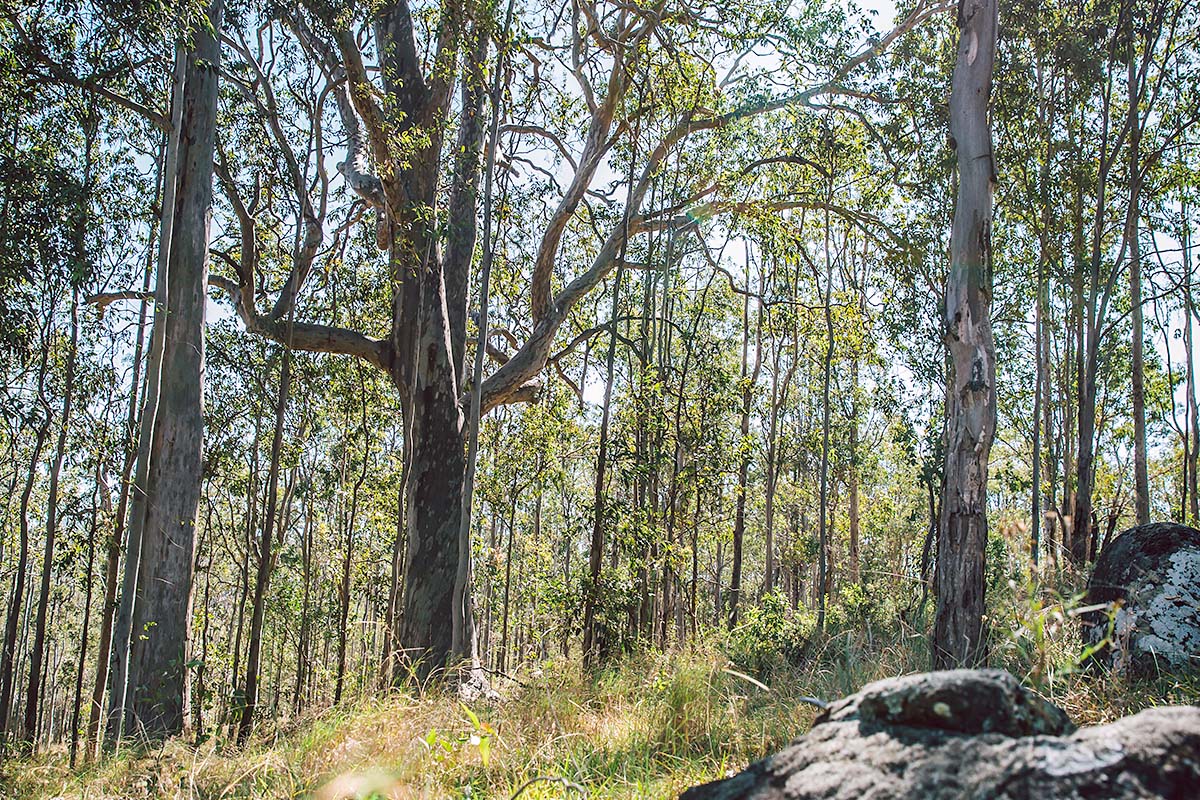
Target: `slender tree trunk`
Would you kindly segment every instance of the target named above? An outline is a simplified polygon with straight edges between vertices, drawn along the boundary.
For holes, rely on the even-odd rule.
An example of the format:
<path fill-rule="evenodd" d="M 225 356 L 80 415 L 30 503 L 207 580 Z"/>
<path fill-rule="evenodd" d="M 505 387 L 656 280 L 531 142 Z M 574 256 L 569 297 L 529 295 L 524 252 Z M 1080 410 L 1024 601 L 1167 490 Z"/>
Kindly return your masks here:
<path fill-rule="evenodd" d="M 493 567 L 497 550 L 499 516 L 493 508 L 490 515 L 488 544 L 486 562 L 488 566 L 486 578 L 484 628 L 481 646 L 481 653 L 486 664 L 494 664 L 492 657 L 494 603 L 495 585 L 496 581 Z M 569 561 L 568 566 L 564 571 L 569 578 Z M 569 547 L 566 556 L 569 560 Z"/>
<path fill-rule="evenodd" d="M 275 423 L 268 470 L 267 496 L 257 554 L 257 565 L 244 685 L 245 694 L 237 735 L 238 745 L 244 746 L 250 735 L 257 703 L 266 595 L 275 558 L 272 551 L 278 496 L 278 482 L 285 421 L 291 382 L 291 351 L 285 348 L 280 355 L 282 360 L 275 414 Z"/>
<path fill-rule="evenodd" d="M 984 610 L 984 561 L 987 539 L 986 501 L 988 458 L 996 424 L 995 350 L 990 323 L 992 193 L 994 170 L 988 113 L 998 22 L 997 0 L 964 0 L 958 8 L 959 45 L 950 103 L 950 134 L 957 151 L 958 187 L 951 238 L 951 262 L 945 299 L 946 341 L 953 370 L 947 383 L 945 480 L 938 536 L 936 579 L 938 600 L 932 650 L 936 669 L 980 662 L 986 651 L 982 621 Z"/>
<path fill-rule="evenodd" d="M 691 558 L 691 582 L 689 602 L 689 619 L 691 640 L 695 643 L 698 632 L 698 617 L 697 613 L 699 568 L 699 545 L 700 517 L 702 501 L 702 482 L 697 480 L 695 488 L 695 503 L 692 521 L 690 541 Z M 701 410 L 701 418 L 704 418 L 705 411 Z"/>
<path fill-rule="evenodd" d="M 385 618 L 384 637 L 381 666 L 381 683 L 384 688 L 394 686 L 399 676 L 399 647 L 398 634 L 403 571 L 405 536 L 404 491 L 402 478 L 400 489 L 397 494 L 395 537 L 393 541 L 388 601 Z"/>
<path fill-rule="evenodd" d="M 74 376 L 78 346 L 78 291 L 74 290 L 72 299 L 70 340 L 64 379 L 64 395 L 54 459 L 50 473 L 47 507 L 46 529 L 39 596 L 31 655 L 24 721 L 24 736 L 29 745 L 36 746 L 38 714 L 41 697 L 43 660 L 45 655 L 47 618 L 54 564 L 55 547 L 58 529 L 58 496 L 61 471 L 66 452 L 75 388 Z"/>
<path fill-rule="evenodd" d="M 738 471 L 738 480 L 731 566 L 731 582 L 728 594 L 729 611 L 728 624 L 731 629 L 738 624 L 743 558 L 743 547 L 745 531 L 745 511 L 751 453 L 749 441 L 751 404 L 754 384 L 757 380 L 761 363 L 762 309 L 760 304 L 757 317 L 757 330 L 756 361 L 753 373 L 748 372 L 748 356 L 750 329 L 749 315 L 750 297 L 749 291 L 750 251 L 747 245 L 746 260 L 746 272 L 747 290 L 743 303 L 741 369 L 741 402 L 739 450 L 741 454 Z"/>
<path fill-rule="evenodd" d="M 483 211 L 483 253 L 480 274 L 478 337 L 472 366 L 470 400 L 464 422 L 467 454 L 464 464 L 459 526 L 457 532 L 457 560 L 451 604 L 451 657 L 469 658 L 474 669 L 480 662 L 472 591 L 471 534 L 472 511 L 482 403 L 483 363 L 489 335 L 491 276 L 495 244 L 492 233 L 495 164 L 502 110 L 502 82 L 508 54 L 502 50 L 498 52 L 490 90 L 491 114 L 485 157 Z M 486 59 L 490 29 L 482 20 L 477 20 L 475 53 L 464 80 L 463 105 L 472 125 L 481 119 L 484 90 L 483 64 Z M 474 189 L 479 179 L 479 170 L 475 162 L 463 163 L 458 180 L 458 186 L 470 186 L 470 239 L 474 239 Z M 465 155 L 469 147 L 476 154 L 482 137 L 482 125 L 478 126 L 479 134 L 472 138 L 470 128 L 464 124 L 459 141 L 469 140 L 461 149 Z M 465 252 L 454 272 L 460 276 L 462 285 L 466 286 L 470 253 Z M 513 15 L 513 4 L 510 0 L 505 17 L 502 41 L 507 39 Z M 465 342 L 465 325 L 462 337 Z"/>
<path fill-rule="evenodd" d="M 1060 540 L 1064 551 L 1069 549 L 1078 496 L 1078 475 L 1076 466 L 1078 455 L 1079 395 L 1084 377 L 1084 332 L 1085 272 L 1087 260 L 1084 230 L 1083 205 L 1084 187 L 1077 177 L 1073 184 L 1071 219 L 1071 241 L 1072 279 L 1068 294 L 1070 299 L 1070 327 L 1065 338 L 1065 355 L 1062 366 L 1061 395 L 1063 402 L 1063 431 L 1062 480 L 1063 486 Z M 1081 123 L 1073 116 L 1068 122 L 1068 152 L 1078 152 Z"/>
<path fill-rule="evenodd" d="M 507 658 L 509 650 L 509 631 L 511 584 L 511 574 L 514 551 L 515 527 L 515 519 L 517 499 L 517 487 L 515 477 L 510 496 L 510 502 L 505 567 L 500 647 L 497 658 L 497 669 L 501 672 L 505 672 L 507 668 Z"/>
<path fill-rule="evenodd" d="M 1123 138 L 1129 131 L 1118 131 L 1109 153 L 1112 80 L 1111 66 L 1106 75 L 1107 88 L 1103 89 L 1098 172 L 1089 264 L 1089 285 L 1086 306 L 1086 343 L 1079 376 L 1079 419 L 1078 430 L 1077 491 L 1069 552 L 1073 563 L 1080 568 L 1088 561 L 1093 525 L 1093 492 L 1095 483 L 1096 411 L 1098 382 L 1100 366 L 1100 338 L 1116 273 L 1120 268 L 1128 242 L 1123 242 L 1108 282 L 1101 287 L 1101 268 L 1106 217 L 1108 178 Z"/>
<path fill-rule="evenodd" d="M 251 459 L 246 492 L 247 509 L 242 537 L 241 561 L 239 567 L 234 617 L 231 621 L 232 661 L 228 677 L 230 704 L 224 707 L 217 726 L 223 728 L 228 721 L 228 712 L 240 710 L 243 696 L 239 683 L 241 668 L 242 641 L 245 630 L 245 605 L 250 592 L 249 581 L 253 537 L 256 529 L 258 504 L 257 493 L 259 466 L 258 452 L 261 429 L 261 408 L 256 418 L 251 450 Z M 233 513 L 231 509 L 231 524 L 233 520 Z"/>
<path fill-rule="evenodd" d="M 1140 150 L 1141 124 L 1139 105 L 1141 100 L 1136 57 L 1136 36 L 1131 35 L 1131 51 L 1128 64 L 1129 98 L 1128 122 L 1129 150 L 1129 200 L 1125 234 L 1130 250 L 1129 282 L 1132 326 L 1131 389 L 1134 436 L 1135 515 L 1138 525 L 1150 523 L 1150 505 L 1147 454 L 1144 373 L 1144 342 L 1139 231 L 1141 178 Z M 1132 35 L 1133 24 L 1131 11 L 1129 24 Z"/>
<path fill-rule="evenodd" d="M 64 382 L 63 408 L 54 466 L 52 468 L 47 513 L 46 539 L 42 570 L 42 582 L 35 636 L 33 665 L 39 665 L 45 645 L 46 607 L 49 601 L 50 580 L 53 569 L 55 540 L 58 526 L 58 487 L 70 424 L 75 385 L 75 374 L 78 345 L 78 289 L 73 289 L 70 342 Z M 75 224 L 75 250 L 76 268 L 83 272 L 88 260 L 87 241 L 90 196 L 92 191 L 93 154 L 98 119 L 94 106 L 89 103 L 83 125 L 85 139 L 83 191 Z M 95 524 L 97 515 L 94 491 L 93 497 L 86 580 L 86 599 L 79 652 L 70 748 L 70 764 L 74 766 L 77 756 L 78 723 L 84 659 L 86 652 L 88 625 L 90 621 Z M 25 720 L 28 739 L 36 746 L 36 737 L 27 732 L 36 729 L 40 696 L 36 669 L 31 668 Z"/>
<path fill-rule="evenodd" d="M 1041 64 L 1037 65 L 1038 120 L 1046 138 L 1046 150 L 1039 169 L 1039 182 L 1040 222 L 1038 232 L 1039 247 L 1034 309 L 1035 379 L 1034 393 L 1032 477 L 1031 484 L 1031 524 L 1030 551 L 1032 564 L 1036 568 L 1040 561 L 1042 510 L 1042 456 L 1043 430 L 1049 436 L 1049 425 L 1043 425 L 1043 408 L 1048 406 L 1049 396 L 1043 394 L 1043 386 L 1046 382 L 1045 367 L 1047 360 L 1043 355 L 1043 342 L 1045 326 L 1045 301 L 1046 267 L 1049 256 L 1048 244 L 1050 220 L 1050 166 L 1053 157 L 1049 110 L 1050 100 L 1046 95 Z"/>
<path fill-rule="evenodd" d="M 370 452 L 370 444 L 365 387 L 361 391 L 362 408 L 363 458 L 362 469 L 351 492 L 350 510 L 347 517 L 345 536 L 346 540 L 338 594 L 339 599 L 337 668 L 335 682 L 334 705 L 338 705 L 342 700 L 347 659 L 347 654 L 352 565 L 358 509 L 359 495 L 367 474 Z"/>
<path fill-rule="evenodd" d="M 778 468 L 778 439 L 779 415 L 781 400 L 779 384 L 779 357 L 781 346 L 776 341 L 771 383 L 771 400 L 768 431 L 766 459 L 764 529 L 765 527 L 765 557 L 763 595 L 773 593 L 775 586 L 776 562 L 774 536 L 775 506 L 777 490 Z"/>
<path fill-rule="evenodd" d="M 208 560 L 203 569 L 204 581 L 202 608 L 201 647 L 196 670 L 192 713 L 193 741 L 197 747 L 204 741 L 205 731 L 203 710 L 207 693 L 206 682 L 208 670 L 209 645 L 212 614 L 210 599 L 213 568 L 212 548 L 211 544 L 214 533 L 212 522 L 213 511 L 211 503 L 208 508 L 203 535 L 198 545 L 197 562 L 197 571 L 200 571 L 200 562 L 206 542 L 208 546 Z"/>
<path fill-rule="evenodd" d="M 1183 272 L 1185 362 L 1186 366 L 1185 379 L 1188 414 L 1187 427 L 1190 432 L 1190 449 L 1185 441 L 1186 481 L 1186 492 L 1191 525 L 1200 527 L 1200 495 L 1197 475 L 1200 464 L 1200 411 L 1197 400 L 1197 382 L 1195 365 L 1194 330 L 1196 307 L 1192 291 L 1193 261 L 1194 257 L 1191 244 L 1191 223 L 1185 204 L 1182 213 L 1184 227 Z"/>
<path fill-rule="evenodd" d="M 822 402 L 821 451 L 819 472 L 818 585 L 818 604 L 817 627 L 818 631 L 824 630 L 830 573 L 829 554 L 831 525 L 828 494 L 829 474 L 831 370 L 835 347 L 831 302 L 832 282 L 832 263 L 830 222 L 829 213 L 826 208 L 824 224 L 825 281 L 823 302 L 826 333 L 826 347 L 823 359 L 822 386 Z"/>
<path fill-rule="evenodd" d="M 1095 474 L 1095 439 L 1097 375 L 1099 367 L 1099 326 L 1096 317 L 1098 273 L 1093 273 L 1092 287 L 1086 307 L 1086 339 L 1084 344 L 1082 369 L 1079 375 L 1078 408 L 1078 436 L 1076 468 L 1077 472 L 1076 491 L 1068 549 L 1071 561 L 1078 568 L 1086 564 L 1091 527 L 1092 505 L 1092 496 Z"/>
<path fill-rule="evenodd" d="M 1041 546 L 1040 537 L 1042 511 L 1041 510 L 1041 498 L 1042 426 L 1041 421 L 1043 401 L 1042 390 L 1042 372 L 1043 364 L 1041 348 L 1043 320 L 1042 316 L 1041 287 L 1045 277 L 1045 250 L 1042 248 L 1038 264 L 1035 309 L 1034 341 L 1035 345 L 1035 381 L 1034 390 L 1032 471 L 1030 496 L 1031 522 L 1030 551 L 1031 561 L 1034 567 L 1038 566 Z"/>
<path fill-rule="evenodd" d="M 609 633 L 606 621 L 597 619 L 597 607 L 601 590 L 600 577 L 605 536 L 605 492 L 607 476 L 607 458 L 611 403 L 620 301 L 620 292 L 624 269 L 623 262 L 617 269 L 614 281 L 609 343 L 606 359 L 606 380 L 599 439 L 594 490 L 593 526 L 589 554 L 589 579 L 584 608 L 583 662 L 584 669 L 592 669 L 600 665 L 609 655 Z"/>
<path fill-rule="evenodd" d="M 304 693 L 308 671 L 308 661 L 310 657 L 311 641 L 310 601 L 312 580 L 313 538 L 313 512 L 310 504 L 312 499 L 305 499 L 305 522 L 302 536 L 301 561 L 302 595 L 300 617 L 300 627 L 297 644 L 297 669 L 292 701 L 294 714 L 299 714 L 303 707 Z"/>
<path fill-rule="evenodd" d="M 0 755 L 6 746 L 12 707 L 17 657 L 16 647 L 21 620 L 28 566 L 30 529 L 29 522 L 30 503 L 42 450 L 49 435 L 51 421 L 48 406 L 44 401 L 51 326 L 47 321 L 47 334 L 38 369 L 38 396 L 42 399 L 43 415 L 37 426 L 34 443 L 19 503 L 19 537 L 16 568 L 13 577 L 13 585 L 7 610 L 2 654 L 0 658 Z M 48 318 L 54 317 L 52 304 Z"/>
<path fill-rule="evenodd" d="M 91 513 L 88 535 L 88 556 L 85 577 L 84 615 L 81 627 L 79 645 L 77 652 L 74 694 L 70 727 L 69 765 L 73 770 L 77 762 L 80 727 L 84 671 L 90 627 L 96 543 L 99 531 L 98 522 L 99 500 L 98 496 L 101 485 L 100 474 L 103 468 L 102 459 L 98 456 L 97 460 L 96 479 L 92 494 Z"/>
<path fill-rule="evenodd" d="M 852 397 L 851 406 L 851 413 L 847 421 L 849 425 L 850 447 L 847 481 L 848 499 L 848 525 L 849 531 L 848 554 L 850 581 L 854 584 L 862 584 L 861 569 L 860 540 L 861 525 L 860 514 L 860 466 L 858 418 L 858 402 L 856 397 Z M 858 378 L 859 366 L 858 359 L 856 355 L 851 366 L 851 392 L 856 394 L 858 390 Z"/>

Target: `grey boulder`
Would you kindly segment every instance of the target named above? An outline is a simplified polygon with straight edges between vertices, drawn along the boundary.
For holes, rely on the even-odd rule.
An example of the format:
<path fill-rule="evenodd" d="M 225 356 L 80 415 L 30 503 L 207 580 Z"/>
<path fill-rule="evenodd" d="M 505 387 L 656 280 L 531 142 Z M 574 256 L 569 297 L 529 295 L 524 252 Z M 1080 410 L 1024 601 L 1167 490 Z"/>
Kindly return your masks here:
<path fill-rule="evenodd" d="M 1083 644 L 1093 651 L 1090 661 L 1118 672 L 1141 677 L 1166 672 L 1200 672 L 1200 530 L 1172 523 L 1153 523 L 1126 530 L 1102 550 L 1093 570 L 1084 604 L 1092 609 L 1083 616 Z"/>
<path fill-rule="evenodd" d="M 1008 673 L 995 670 L 955 670 L 914 675 L 877 682 L 829 707 L 810 732 L 776 754 L 755 763 L 733 778 L 689 789 L 680 800 L 882 800 L 892 798 L 958 799 L 1079 798 L 1200 798 L 1200 708 L 1193 706 L 1153 708 L 1107 725 L 1076 730 L 1062 710 L 1024 688 Z"/>

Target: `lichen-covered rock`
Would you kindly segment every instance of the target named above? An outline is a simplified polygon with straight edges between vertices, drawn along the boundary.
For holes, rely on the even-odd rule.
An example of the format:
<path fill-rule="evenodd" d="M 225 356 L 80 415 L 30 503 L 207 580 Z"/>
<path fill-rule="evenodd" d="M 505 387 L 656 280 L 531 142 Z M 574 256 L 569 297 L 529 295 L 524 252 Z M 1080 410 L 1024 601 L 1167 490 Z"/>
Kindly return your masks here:
<path fill-rule="evenodd" d="M 1024 689 L 1006 672 L 960 670 L 918 675 L 870 684 L 858 693 L 831 705 L 810 733 L 734 777 L 688 790 L 681 800 L 884 800 L 904 798 L 997 800 L 1027 798 L 1100 799 L 1195 797 L 1200 786 L 1200 707 L 1153 708 L 1109 725 L 1075 730 L 1061 710 Z"/>
<path fill-rule="evenodd" d="M 831 705 L 817 722 L 838 721 L 855 718 L 869 723 L 940 729 L 965 733 L 1001 733 L 1011 737 L 1038 734 L 1061 735 L 1076 730 L 1064 711 L 1023 687 L 1010 673 L 1000 670 L 973 670 L 963 669 L 910 675 L 868 684 L 859 692 Z"/>
<path fill-rule="evenodd" d="M 1090 579 L 1085 605 L 1102 607 L 1084 614 L 1083 645 L 1096 649 L 1091 660 L 1121 672 L 1144 675 L 1160 672 L 1200 671 L 1200 530 L 1171 523 L 1155 523 L 1128 529 L 1113 540 L 1100 554 Z"/>

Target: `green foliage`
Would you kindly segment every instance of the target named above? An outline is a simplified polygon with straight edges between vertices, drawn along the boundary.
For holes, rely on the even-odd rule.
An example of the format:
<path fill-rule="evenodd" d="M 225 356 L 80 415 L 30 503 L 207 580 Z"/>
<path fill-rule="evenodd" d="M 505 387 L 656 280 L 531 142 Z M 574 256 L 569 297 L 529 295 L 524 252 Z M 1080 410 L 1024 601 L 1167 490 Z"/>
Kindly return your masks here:
<path fill-rule="evenodd" d="M 781 594 L 776 592 L 764 596 L 761 602 L 745 610 L 737 627 L 727 633 L 724 648 L 734 665 L 755 675 L 768 676 L 780 671 L 788 665 L 797 665 L 804 655 L 814 630 L 815 622 L 811 614 L 792 612 Z"/>

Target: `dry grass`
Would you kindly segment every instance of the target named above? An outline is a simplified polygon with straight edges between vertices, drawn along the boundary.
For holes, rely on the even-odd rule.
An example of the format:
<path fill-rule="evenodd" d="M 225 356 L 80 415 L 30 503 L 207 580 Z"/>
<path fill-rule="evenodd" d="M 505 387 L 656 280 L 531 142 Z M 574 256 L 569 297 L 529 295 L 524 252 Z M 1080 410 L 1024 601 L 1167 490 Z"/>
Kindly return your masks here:
<path fill-rule="evenodd" d="M 830 699 L 849 693 L 868 681 L 924 669 L 928 661 L 924 634 L 905 628 L 883 632 L 869 626 L 832 633 L 809 647 L 801 667 L 780 664 L 761 675 L 768 689 L 729 671 L 730 664 L 715 644 L 667 655 L 640 654 L 595 678 L 585 677 L 574 661 L 552 660 L 503 690 L 501 702 L 467 709 L 450 695 L 396 695 L 295 720 L 284 729 L 262 732 L 245 752 L 209 744 L 197 750 L 175 741 L 152 753 L 125 753 L 72 774 L 62 751 L 54 751 L 3 767 L 0 795 L 17 798 L 317 798 L 510 798 L 521 789 L 524 800 L 576 797 L 605 798 L 673 798 L 689 786 L 721 777 L 778 748 L 810 727 L 816 710 L 799 699 L 803 694 Z M 1197 682 L 1165 679 L 1152 683 L 1132 683 L 1081 673 L 1076 667 L 1078 632 L 1064 602 L 1052 598 L 1035 600 L 1015 586 L 1005 614 L 994 619 L 994 665 L 1007 668 L 1062 707 L 1080 724 L 1102 723 L 1155 704 L 1196 702 L 1200 695 Z"/>
<path fill-rule="evenodd" d="M 243 753 L 209 744 L 196 751 L 176 741 L 150 754 L 126 753 L 72 774 L 66 767 L 64 754 L 56 751 L 5 768 L 4 787 L 12 797 L 147 798 L 339 798 L 510 797 L 531 779 L 548 778 L 529 785 L 520 796 L 529 800 L 578 795 L 577 785 L 593 798 L 672 797 L 691 785 L 717 778 L 780 746 L 812 724 L 812 710 L 789 699 L 793 691 L 816 691 L 800 685 L 767 691 L 722 670 L 728 663 L 709 649 L 669 657 L 651 656 L 636 658 L 595 679 L 587 680 L 573 662 L 552 661 L 505 693 L 500 702 L 467 710 L 454 697 L 434 694 L 423 697 L 399 695 L 316 716 L 256 741 Z"/>

